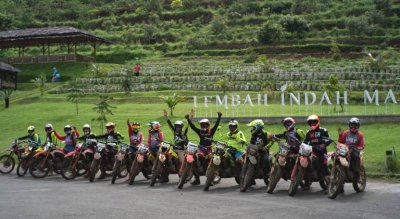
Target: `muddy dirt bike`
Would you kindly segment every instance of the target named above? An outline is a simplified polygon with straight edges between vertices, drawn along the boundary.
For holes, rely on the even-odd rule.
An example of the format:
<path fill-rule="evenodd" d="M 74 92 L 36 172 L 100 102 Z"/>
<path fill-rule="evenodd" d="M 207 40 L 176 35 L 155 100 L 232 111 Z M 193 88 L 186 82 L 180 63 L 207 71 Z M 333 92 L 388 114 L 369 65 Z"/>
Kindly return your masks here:
<path fill-rule="evenodd" d="M 213 141 L 216 146 L 212 147 L 211 160 L 209 163 L 206 173 L 206 180 L 205 185 L 203 190 L 208 191 L 210 186 L 215 182 L 214 180 L 217 175 L 221 178 L 230 178 L 234 177 L 237 184 L 240 185 L 241 163 L 239 167 L 234 158 L 229 151 L 234 149 L 226 144 L 226 143 L 218 141 Z"/>
<path fill-rule="evenodd" d="M 141 144 L 137 146 L 137 151 L 136 153 L 129 172 L 129 179 L 128 181 L 129 185 L 132 185 L 137 175 L 141 172 L 146 179 L 150 179 L 151 177 L 151 173 L 155 157 L 150 154 L 148 147 L 143 144 Z"/>
<path fill-rule="evenodd" d="M 263 179 L 265 184 L 268 185 L 268 175 L 264 174 L 264 172 L 261 164 L 260 147 L 256 145 L 250 144 L 247 147 L 246 152 L 244 156 L 243 166 L 241 171 L 240 180 L 240 192 L 246 192 L 248 188 L 252 185 L 253 185 L 255 179 Z M 271 156 L 269 156 L 269 161 L 271 167 L 272 165 L 272 161 Z"/>
<path fill-rule="evenodd" d="M 75 150 L 65 155 L 63 163 L 63 167 L 61 173 L 62 177 L 67 180 L 73 179 L 77 177 L 78 176 L 82 176 L 88 172 L 93 158 L 93 153 L 94 153 L 93 149 L 97 142 L 95 139 L 87 139 L 85 143 L 78 143 L 75 148 Z"/>
<path fill-rule="evenodd" d="M 10 145 L 8 153 L 0 156 L 0 173 L 4 174 L 8 174 L 12 172 L 14 170 L 16 162 L 14 157 L 16 156 L 17 160 L 21 160 L 22 155 L 25 151 L 24 143 L 26 143 L 26 141 L 14 140 Z"/>
<path fill-rule="evenodd" d="M 180 177 L 177 188 L 182 189 L 184 184 L 190 181 L 190 180 L 193 176 L 193 171 L 196 167 L 197 163 L 196 160 L 198 159 L 196 153 L 197 155 L 198 149 L 198 145 L 193 143 L 189 142 L 186 147 L 184 154 L 184 158 L 181 166 L 179 171 L 180 173 Z"/>
<path fill-rule="evenodd" d="M 288 191 L 289 196 L 294 196 L 298 189 L 298 187 L 306 178 L 310 182 L 318 182 L 323 190 L 327 190 L 327 182 L 325 181 L 323 176 L 319 174 L 316 168 L 318 162 L 318 158 L 313 151 L 313 146 L 303 143 L 300 146 L 299 154 L 296 159 L 295 164 L 292 170 L 291 175 L 291 182 Z M 314 146 L 317 150 L 318 150 L 318 146 Z"/>
<path fill-rule="evenodd" d="M 114 184 L 117 178 L 123 178 L 127 176 L 128 174 L 128 167 L 130 167 L 132 162 L 131 160 L 131 156 L 135 156 L 129 153 L 129 149 L 130 145 L 126 144 L 120 144 L 120 149 L 115 156 L 115 161 L 113 166 L 111 183 Z"/>
<path fill-rule="evenodd" d="M 285 180 L 286 181 L 290 179 L 291 177 L 291 172 L 294 166 L 297 156 L 298 147 L 294 148 L 291 148 L 286 142 L 282 142 L 282 140 L 280 139 L 276 139 L 278 142 L 279 150 L 277 154 L 275 154 L 275 161 L 271 168 L 269 183 L 267 187 L 267 193 L 273 193 L 274 190 L 277 184 L 281 178 Z"/>
<path fill-rule="evenodd" d="M 38 148 L 38 144 L 36 142 L 33 142 L 29 143 L 29 146 L 25 147 L 25 151 L 22 155 L 17 167 L 17 174 L 19 177 L 23 177 L 28 171 L 33 159 L 32 159 L 36 152 L 40 152 L 35 150 L 39 149 Z"/>
<path fill-rule="evenodd" d="M 352 183 L 354 190 L 358 193 L 364 191 L 366 186 L 367 180 L 366 172 L 363 163 L 363 155 L 360 150 L 356 147 L 352 146 L 348 146 L 340 143 L 336 143 L 336 149 L 331 158 L 332 164 L 331 172 L 330 177 L 330 181 L 328 185 L 328 198 L 335 199 L 339 193 L 343 192 L 344 183 Z M 360 158 L 360 173 L 359 180 L 355 181 L 352 170 L 350 168 L 351 153 L 353 153 Z"/>
<path fill-rule="evenodd" d="M 150 186 L 154 186 L 158 178 L 162 179 L 165 175 L 170 174 L 178 173 L 179 171 L 178 172 L 180 165 L 180 160 L 172 145 L 168 142 L 162 142 L 161 144 L 160 142 L 159 150 L 156 156 L 156 158 L 153 165 L 152 172 L 152 176 L 150 182 Z"/>
<path fill-rule="evenodd" d="M 114 151 L 117 144 L 113 142 L 108 143 L 106 142 L 98 142 L 95 147 L 93 159 L 90 165 L 89 174 L 89 182 L 93 182 L 98 171 L 102 168 L 103 168 L 105 176 L 106 177 L 108 177 L 112 175 L 112 171 L 114 162 L 114 154 L 109 154 L 113 151 Z"/>
<path fill-rule="evenodd" d="M 33 157 L 32 159 L 33 159 L 29 169 L 30 174 L 35 178 L 42 178 L 46 177 L 46 176 L 53 171 L 60 175 L 62 167 L 62 166 L 65 153 L 62 149 L 56 148 L 56 146 L 51 143 L 47 143 L 44 147 L 44 150 L 36 153 Z"/>

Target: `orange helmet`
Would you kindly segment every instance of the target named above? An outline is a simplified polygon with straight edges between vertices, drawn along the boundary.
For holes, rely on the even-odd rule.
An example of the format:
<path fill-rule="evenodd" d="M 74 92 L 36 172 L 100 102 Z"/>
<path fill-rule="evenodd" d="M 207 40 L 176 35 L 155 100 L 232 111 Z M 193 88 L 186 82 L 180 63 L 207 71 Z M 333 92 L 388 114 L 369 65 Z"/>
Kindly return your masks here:
<path fill-rule="evenodd" d="M 311 130 L 315 130 L 315 129 L 319 128 L 320 122 L 320 118 L 316 115 L 310 115 L 307 119 L 307 123 L 310 127 Z"/>

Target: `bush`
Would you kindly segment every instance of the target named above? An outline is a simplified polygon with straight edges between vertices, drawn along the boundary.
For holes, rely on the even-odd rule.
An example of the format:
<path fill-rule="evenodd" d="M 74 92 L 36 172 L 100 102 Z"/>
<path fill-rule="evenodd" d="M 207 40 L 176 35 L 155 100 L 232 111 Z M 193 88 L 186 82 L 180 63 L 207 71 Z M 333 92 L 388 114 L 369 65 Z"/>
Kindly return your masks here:
<path fill-rule="evenodd" d="M 259 42 L 263 44 L 267 44 L 278 41 L 282 38 L 283 34 L 283 30 L 281 26 L 277 24 L 272 22 L 273 21 L 268 21 L 268 22 L 264 24 L 262 28 L 258 31 L 257 38 Z"/>
<path fill-rule="evenodd" d="M 201 49 L 205 47 L 206 47 L 207 43 L 206 39 L 204 38 L 206 37 L 195 36 L 190 38 L 189 38 L 187 42 L 187 47 L 190 49 Z"/>
<path fill-rule="evenodd" d="M 299 17 L 295 16 L 283 16 L 279 21 L 280 25 L 285 28 L 287 32 L 293 33 L 299 38 L 304 38 L 305 34 L 310 31 L 310 25 L 303 19 Z"/>
<path fill-rule="evenodd" d="M 351 17 L 346 20 L 346 28 L 348 29 L 350 36 L 355 37 L 359 37 L 364 35 L 370 33 L 370 27 L 366 17 L 362 16 L 364 17 Z"/>

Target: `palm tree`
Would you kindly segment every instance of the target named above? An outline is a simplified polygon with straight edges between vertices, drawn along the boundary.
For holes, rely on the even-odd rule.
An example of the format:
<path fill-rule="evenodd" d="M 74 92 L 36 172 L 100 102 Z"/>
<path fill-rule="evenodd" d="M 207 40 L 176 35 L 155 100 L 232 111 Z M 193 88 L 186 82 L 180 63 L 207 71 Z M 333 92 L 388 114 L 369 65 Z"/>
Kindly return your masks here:
<path fill-rule="evenodd" d="M 187 99 L 183 96 L 180 96 L 175 93 L 171 96 L 160 96 L 160 97 L 167 105 L 170 110 L 170 115 L 173 116 L 173 111 L 178 103 L 185 101 Z"/>
<path fill-rule="evenodd" d="M 47 81 L 45 76 L 46 75 L 42 74 L 38 77 L 35 77 L 37 78 L 31 80 L 31 82 L 33 82 L 39 89 L 41 94 L 41 98 L 43 96 L 46 86 L 46 81 Z"/>

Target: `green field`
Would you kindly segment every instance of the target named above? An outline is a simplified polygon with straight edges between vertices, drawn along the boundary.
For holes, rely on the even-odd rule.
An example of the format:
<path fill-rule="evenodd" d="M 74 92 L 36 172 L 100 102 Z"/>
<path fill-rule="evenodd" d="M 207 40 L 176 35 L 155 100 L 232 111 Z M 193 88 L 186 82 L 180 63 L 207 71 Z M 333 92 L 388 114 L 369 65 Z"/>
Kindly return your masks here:
<path fill-rule="evenodd" d="M 76 126 L 80 129 L 83 124 L 87 123 L 91 124 L 95 133 L 99 133 L 100 128 L 98 122 L 92 121 L 97 115 L 92 109 L 95 104 L 87 102 L 95 102 L 96 99 L 90 99 L 80 102 L 86 102 L 79 105 L 79 115 L 76 116 L 75 105 L 71 103 L 65 102 L 65 98 L 50 97 L 30 103 L 13 103 L 10 109 L 0 111 L 0 121 L 2 121 L 3 129 L 0 135 L 0 149 L 6 149 L 8 144 L 14 139 L 26 134 L 26 127 L 32 124 L 36 127 L 43 140 L 44 136 L 43 126 L 47 123 L 52 123 L 57 131 L 62 131 L 64 125 L 69 124 Z M 396 124 L 388 123 L 381 123 L 377 124 L 368 124 L 362 125 L 362 131 L 364 131 L 366 138 L 365 161 L 369 172 L 385 172 L 385 150 L 394 146 L 398 152 L 400 148 L 398 144 L 397 135 L 400 131 L 400 127 Z M 126 120 L 129 118 L 131 121 L 136 120 L 141 122 L 143 132 L 148 128 L 144 125 L 151 121 L 156 120 L 161 121 L 163 130 L 165 131 L 168 140 L 172 140 L 172 134 L 166 126 L 166 122 L 162 116 L 162 111 L 165 107 L 163 103 L 141 104 L 137 104 L 128 100 L 120 101 L 115 100 L 110 104 L 118 108 L 112 110 L 115 115 L 107 115 L 108 120 L 116 123 L 118 131 L 127 136 Z M 190 110 L 191 103 L 178 105 L 172 120 L 183 119 L 184 115 Z M 337 127 L 346 128 L 346 124 L 328 124 L 324 125 L 322 120 L 322 126 L 328 128 L 333 139 L 337 139 Z M 270 125 L 266 124 L 266 129 L 274 133 L 278 133 L 284 130 L 281 125 Z M 248 139 L 250 136 L 250 130 L 242 123 L 240 127 L 243 131 Z M 194 142 L 199 141 L 191 130 L 188 137 Z M 279 112 L 280 106 L 276 106 L 276 111 L 273 116 L 285 116 L 287 115 Z M 222 123 L 222 129 L 221 133 L 227 133 L 227 125 Z M 298 127 L 307 130 L 306 124 L 299 124 Z M 274 145 L 272 150 L 277 151 L 277 146 Z"/>

